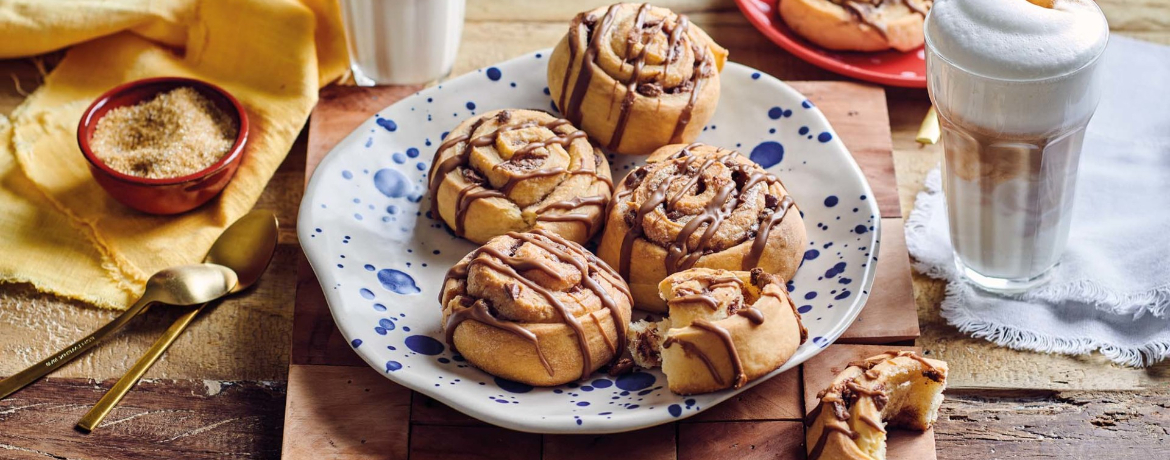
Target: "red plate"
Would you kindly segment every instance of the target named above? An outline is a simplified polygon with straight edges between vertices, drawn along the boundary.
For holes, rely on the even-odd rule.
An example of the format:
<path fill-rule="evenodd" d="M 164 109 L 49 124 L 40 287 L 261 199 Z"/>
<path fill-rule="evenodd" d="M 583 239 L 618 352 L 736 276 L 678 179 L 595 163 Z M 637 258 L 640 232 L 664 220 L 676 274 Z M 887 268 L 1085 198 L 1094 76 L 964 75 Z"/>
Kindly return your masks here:
<path fill-rule="evenodd" d="M 858 52 L 840 52 L 827 50 L 805 40 L 794 33 L 779 16 L 776 7 L 778 0 L 735 0 L 740 9 L 751 23 L 774 43 L 802 59 L 824 69 L 863 80 L 887 85 L 916 88 L 926 88 L 925 76 L 926 70 L 923 48 L 908 52 L 889 51 L 864 53 Z"/>

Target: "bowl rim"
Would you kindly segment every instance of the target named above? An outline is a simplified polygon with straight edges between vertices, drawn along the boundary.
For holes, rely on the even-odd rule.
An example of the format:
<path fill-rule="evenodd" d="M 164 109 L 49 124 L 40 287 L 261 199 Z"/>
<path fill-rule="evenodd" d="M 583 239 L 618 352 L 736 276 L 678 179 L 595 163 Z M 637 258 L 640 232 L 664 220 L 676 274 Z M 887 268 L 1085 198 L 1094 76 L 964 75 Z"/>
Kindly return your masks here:
<path fill-rule="evenodd" d="M 78 123 L 77 134 L 78 145 L 83 155 L 89 163 L 113 179 L 138 185 L 153 186 L 174 185 L 197 181 L 217 173 L 241 157 L 249 135 L 250 125 L 246 111 L 241 103 L 227 91 L 212 83 L 189 77 L 166 76 L 141 79 L 121 84 L 107 91 L 95 99 L 82 115 Z M 195 86 L 217 93 L 229 101 L 239 120 L 238 132 L 235 141 L 227 154 L 214 163 L 205 168 L 188 175 L 155 179 L 130 175 L 116 170 L 101 161 L 92 151 L 89 137 L 86 133 L 88 127 L 97 123 L 101 117 L 95 118 L 96 112 L 106 106 L 112 98 L 135 88 L 160 83 L 178 83 L 182 85 Z M 144 97 L 139 103 L 147 101 Z"/>

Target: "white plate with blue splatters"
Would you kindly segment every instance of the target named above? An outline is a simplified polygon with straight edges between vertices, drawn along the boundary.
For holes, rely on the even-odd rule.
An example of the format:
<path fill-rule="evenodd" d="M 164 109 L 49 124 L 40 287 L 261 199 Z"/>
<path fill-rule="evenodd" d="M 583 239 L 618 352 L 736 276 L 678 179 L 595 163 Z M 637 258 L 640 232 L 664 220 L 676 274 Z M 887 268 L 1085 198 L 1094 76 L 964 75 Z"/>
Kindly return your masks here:
<path fill-rule="evenodd" d="M 615 378 L 598 373 L 575 383 L 545 389 L 499 379 L 472 367 L 444 344 L 438 295 L 446 270 L 476 246 L 445 231 L 442 222 L 427 217 L 426 176 L 434 152 L 447 132 L 464 119 L 493 109 L 528 108 L 554 111 L 545 80 L 548 49 L 473 72 L 412 95 L 379 112 L 339 143 L 317 167 L 301 203 L 297 234 L 321 284 L 336 323 L 357 354 L 391 380 L 425 394 L 478 419 L 514 430 L 545 433 L 608 433 L 635 430 L 692 416 L 767 379 L 762 377 L 740 389 L 684 397 L 670 393 L 659 370 L 642 370 Z M 880 234 L 877 206 L 862 172 L 820 111 L 798 92 L 777 79 L 741 65 L 728 62 L 721 75 L 722 88 L 719 108 L 699 138 L 700 142 L 738 150 L 782 178 L 802 212 L 810 241 L 804 260 L 789 288 L 811 338 L 771 377 L 801 364 L 838 338 L 861 312 L 873 282 Z M 615 182 L 644 161 L 644 157 L 610 157 Z"/>

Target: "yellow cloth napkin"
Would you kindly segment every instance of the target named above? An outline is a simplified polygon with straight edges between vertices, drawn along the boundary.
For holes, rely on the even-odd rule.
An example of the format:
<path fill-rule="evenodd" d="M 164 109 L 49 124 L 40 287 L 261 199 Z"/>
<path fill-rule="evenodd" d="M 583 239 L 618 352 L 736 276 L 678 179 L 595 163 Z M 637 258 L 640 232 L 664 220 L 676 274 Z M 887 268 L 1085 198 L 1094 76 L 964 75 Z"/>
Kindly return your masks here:
<path fill-rule="evenodd" d="M 348 66 L 336 0 L 146 0 L 0 1 L 0 58 L 27 56 L 72 46 L 39 88 L 6 119 L 0 115 L 0 281 L 32 283 L 37 289 L 108 308 L 122 309 L 134 300 L 151 274 L 168 266 L 199 262 L 224 228 L 252 208 L 272 174 L 283 160 L 315 104 L 319 87 L 341 76 Z M 81 113 L 98 95 L 123 82 L 157 76 L 188 76 L 212 82 L 232 93 L 246 107 L 251 124 L 249 143 L 237 174 L 219 197 L 200 208 L 179 216 L 159 217 L 139 213 L 113 200 L 93 181 L 76 142 L 76 129 Z"/>

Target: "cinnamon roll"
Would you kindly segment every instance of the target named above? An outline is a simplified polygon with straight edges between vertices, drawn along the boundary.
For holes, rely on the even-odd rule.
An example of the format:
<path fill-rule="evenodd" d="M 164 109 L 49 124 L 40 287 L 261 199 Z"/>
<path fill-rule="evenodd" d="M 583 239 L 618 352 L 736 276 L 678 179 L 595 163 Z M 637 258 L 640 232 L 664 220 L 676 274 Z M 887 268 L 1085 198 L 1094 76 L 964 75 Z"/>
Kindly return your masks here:
<path fill-rule="evenodd" d="M 818 45 L 832 50 L 853 51 L 881 51 L 893 48 L 905 52 L 922 46 L 924 39 L 923 27 L 925 16 L 933 4 L 933 0 L 780 0 L 778 9 L 781 17 L 793 31 Z"/>
<path fill-rule="evenodd" d="M 655 323 L 640 321 L 631 325 L 630 352 L 635 363 L 643 367 L 661 367 L 667 378 L 670 390 L 679 394 L 705 393 L 730 388 L 737 388 L 778 368 L 789 359 L 807 338 L 807 332 L 782 280 L 757 268 L 749 272 L 697 268 L 670 275 L 659 286 L 660 294 L 669 306 L 669 318 Z"/>
<path fill-rule="evenodd" d="M 669 275 L 693 267 L 745 270 L 759 267 L 786 280 L 791 279 L 802 260 L 807 238 L 800 212 L 779 179 L 737 152 L 700 144 L 664 146 L 650 156 L 645 165 L 630 172 L 618 186 L 606 218 L 606 227 L 597 253 L 627 280 L 638 308 L 665 312 L 667 304 L 658 296 L 658 284 Z"/>
<path fill-rule="evenodd" d="M 440 297 L 444 329 L 448 343 L 471 364 L 493 375 L 535 386 L 558 385 L 583 378 L 621 355 L 626 346 L 626 335 L 631 313 L 631 297 L 625 284 L 615 271 L 577 244 L 548 231 L 538 229 L 530 233 L 510 233 L 495 238 L 466 256 L 448 271 Z"/>
<path fill-rule="evenodd" d="M 519 109 L 496 110 L 464 121 L 448 134 L 437 150 L 428 176 L 432 216 L 445 222 L 457 235 L 481 244 L 492 238 L 509 232 L 545 229 L 577 243 L 586 241 L 598 231 L 613 188 L 609 165 L 604 155 L 590 143 L 585 133 L 566 120 L 539 111 Z"/>
<path fill-rule="evenodd" d="M 549 88 L 553 101 L 563 114 L 611 151 L 624 154 L 648 154 L 662 145 L 693 142 L 715 111 L 720 91 L 719 74 L 729 53 L 683 15 L 677 15 L 668 9 L 642 4 L 619 3 L 579 14 L 572 20 L 568 34 L 559 42 L 550 57 L 548 71 Z"/>
<path fill-rule="evenodd" d="M 911 351 L 892 351 L 853 363 L 836 376 L 830 387 L 818 393 L 820 404 L 807 416 L 806 445 L 809 460 L 882 460 L 886 458 L 886 425 L 923 431 L 931 427 L 936 420 L 946 384 L 947 366 L 945 362 L 924 358 Z"/>

